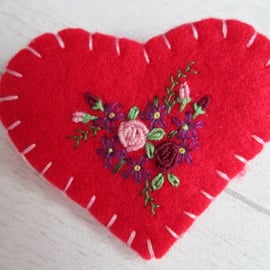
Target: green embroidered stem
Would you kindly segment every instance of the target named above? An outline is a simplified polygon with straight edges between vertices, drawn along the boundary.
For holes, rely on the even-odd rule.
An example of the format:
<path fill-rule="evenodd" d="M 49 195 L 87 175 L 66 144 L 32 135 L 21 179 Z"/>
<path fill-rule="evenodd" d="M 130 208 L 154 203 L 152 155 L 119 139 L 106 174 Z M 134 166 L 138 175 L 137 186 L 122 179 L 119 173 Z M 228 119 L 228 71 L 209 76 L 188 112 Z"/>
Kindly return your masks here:
<path fill-rule="evenodd" d="M 141 192 L 145 197 L 144 201 L 144 205 L 145 209 L 148 205 L 150 206 L 152 215 L 155 215 L 155 209 L 160 207 L 160 205 L 159 204 L 155 204 L 154 202 L 154 198 L 150 196 L 150 193 L 154 191 L 153 190 L 149 185 L 149 181 L 147 179 L 145 182 L 146 186 L 145 187 Z"/>
<path fill-rule="evenodd" d="M 119 161 L 114 167 L 112 171 L 113 173 L 114 174 L 118 173 L 118 172 L 124 165 L 126 161 L 124 160 L 126 159 L 123 159 Z"/>
<path fill-rule="evenodd" d="M 192 67 L 195 63 L 195 61 L 193 61 L 189 63 L 186 68 L 184 74 L 185 72 L 185 74 L 189 72 L 193 74 L 198 74 L 198 71 L 192 69 Z"/>
<path fill-rule="evenodd" d="M 67 137 L 67 139 L 71 139 L 75 141 L 74 144 L 74 149 L 77 149 L 79 147 L 81 140 L 88 141 L 89 137 L 89 134 L 92 134 L 93 137 L 96 137 L 98 131 L 102 129 L 100 127 L 90 126 L 87 128 L 90 130 L 83 130 L 79 129 L 75 131 L 80 134 L 78 135 L 72 135 Z"/>
<path fill-rule="evenodd" d="M 67 139 L 71 139 L 75 141 L 74 144 L 74 149 L 77 149 L 78 148 L 81 141 L 82 140 L 87 141 L 88 139 L 88 137 L 89 131 L 85 130 L 77 130 L 75 131 L 81 135 L 79 135 L 75 136 L 77 135 L 68 136 Z"/>
<path fill-rule="evenodd" d="M 166 87 L 167 97 L 168 98 L 164 98 L 164 102 L 167 107 L 167 112 L 170 113 L 173 107 L 176 103 L 176 99 L 174 89 L 177 85 L 179 85 L 181 77 L 182 78 L 187 78 L 187 73 L 198 74 L 198 72 L 197 71 L 192 69 L 192 67 L 195 63 L 196 62 L 192 61 L 187 66 L 184 71 L 180 71 L 182 70 L 179 68 L 175 77 L 175 79 L 173 75 L 170 76 L 170 86 L 168 87 Z M 184 107 L 186 106 L 185 104 Z"/>
<path fill-rule="evenodd" d="M 89 131 L 91 132 L 93 137 L 96 137 L 97 133 L 98 133 L 98 131 L 102 129 L 101 127 L 89 126 Z"/>
<path fill-rule="evenodd" d="M 175 94 L 173 90 L 174 90 L 175 86 L 179 84 L 179 83 L 176 78 L 176 81 L 172 75 L 170 76 L 170 80 L 171 84 L 170 87 L 166 87 L 166 91 L 168 96 L 167 98 L 164 98 L 164 102 L 167 107 L 168 111 L 168 113 L 170 113 L 172 108 L 175 104 Z"/>

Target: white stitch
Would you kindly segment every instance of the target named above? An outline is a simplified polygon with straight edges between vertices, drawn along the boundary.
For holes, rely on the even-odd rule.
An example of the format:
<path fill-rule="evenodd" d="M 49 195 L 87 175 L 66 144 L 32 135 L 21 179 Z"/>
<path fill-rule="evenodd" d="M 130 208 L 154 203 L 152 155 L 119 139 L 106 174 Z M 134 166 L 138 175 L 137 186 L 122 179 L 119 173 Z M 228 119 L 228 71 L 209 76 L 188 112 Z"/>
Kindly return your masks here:
<path fill-rule="evenodd" d="M 145 48 L 143 48 L 144 57 L 147 64 L 151 63 L 150 62 L 149 56 Z"/>
<path fill-rule="evenodd" d="M 115 40 L 115 45 L 116 51 L 118 56 L 120 56 L 121 52 L 120 51 L 120 41 L 117 37 Z"/>
<path fill-rule="evenodd" d="M 195 24 L 191 24 L 193 35 L 196 40 L 198 40 L 199 36 L 198 32 L 195 26 L 193 25 Z"/>
<path fill-rule="evenodd" d="M 252 135 L 252 138 L 259 143 L 259 144 L 264 145 L 265 143 L 263 139 L 256 135 Z"/>
<path fill-rule="evenodd" d="M 216 171 L 217 175 L 224 179 L 224 180 L 229 181 L 230 181 L 230 180 L 229 176 L 225 173 L 221 171 L 217 170 Z"/>
<path fill-rule="evenodd" d="M 198 217 L 194 214 L 186 211 L 183 211 L 183 213 L 192 219 L 196 220 L 195 219 Z"/>
<path fill-rule="evenodd" d="M 227 37 L 228 30 L 227 25 L 227 24 L 226 20 L 223 20 L 222 23 L 222 31 L 224 39 L 228 38 Z"/>
<path fill-rule="evenodd" d="M 88 210 L 91 208 L 94 203 L 96 199 L 96 197 L 94 194 L 89 201 L 86 208 Z"/>
<path fill-rule="evenodd" d="M 168 39 L 167 40 L 166 34 L 163 34 L 162 36 L 165 43 L 168 49 L 171 50 L 171 45 Z"/>
<path fill-rule="evenodd" d="M 74 179 L 74 177 L 70 177 L 63 191 L 66 192 L 67 192 L 67 191 L 70 187 Z"/>
<path fill-rule="evenodd" d="M 89 33 L 89 50 L 92 51 L 93 49 L 93 38 L 91 33 Z"/>
<path fill-rule="evenodd" d="M 36 51 L 36 50 L 31 47 L 27 46 L 29 47 L 24 48 L 33 54 L 35 56 L 39 58 L 42 58 L 41 54 Z"/>
<path fill-rule="evenodd" d="M 31 145 L 25 148 L 21 153 L 23 155 L 25 155 L 32 151 L 34 148 L 35 150 L 36 144 L 31 144 Z"/>
<path fill-rule="evenodd" d="M 235 158 L 243 163 L 247 163 L 247 161 L 244 157 L 237 154 L 234 154 L 234 156 Z"/>
<path fill-rule="evenodd" d="M 56 33 L 55 36 L 58 43 L 61 48 L 64 49 L 65 48 L 65 44 L 63 40 L 59 34 L 60 33 Z"/>
<path fill-rule="evenodd" d="M 270 65 L 270 59 L 268 59 L 265 65 L 265 67 L 269 67 Z"/>
<path fill-rule="evenodd" d="M 49 162 L 44 168 L 41 172 L 40 174 L 43 176 L 45 175 L 47 171 L 51 168 L 52 164 L 52 162 Z"/>
<path fill-rule="evenodd" d="M 16 121 L 8 127 L 7 128 L 8 131 L 10 131 L 14 129 L 20 125 L 22 123 L 20 122 L 22 121 L 18 120 Z"/>
<path fill-rule="evenodd" d="M 180 238 L 179 237 L 179 235 L 169 227 L 166 225 L 165 226 L 166 230 L 170 233 L 170 235 L 176 239 Z"/>
<path fill-rule="evenodd" d="M 7 73 L 13 76 L 18 78 L 22 78 L 23 76 L 24 75 L 16 71 L 8 69 L 6 69 L 6 73 Z"/>
<path fill-rule="evenodd" d="M 112 227 L 112 226 L 115 222 L 117 218 L 117 214 L 114 214 L 111 218 L 107 225 L 105 226 L 108 228 Z"/>
<path fill-rule="evenodd" d="M 212 200 L 214 199 L 214 196 L 211 195 L 203 190 L 200 190 L 200 193 L 206 197 L 207 199 Z"/>
<path fill-rule="evenodd" d="M 255 32 L 250 39 L 247 44 L 246 47 L 249 48 L 253 45 L 257 35 L 257 32 Z"/>
<path fill-rule="evenodd" d="M 127 242 L 127 245 L 130 247 L 132 244 L 136 235 L 136 231 L 133 230 L 131 233 Z"/>
<path fill-rule="evenodd" d="M 153 248 L 152 243 L 150 239 L 147 239 L 147 247 L 149 252 L 150 258 L 154 258 L 155 256 Z"/>
<path fill-rule="evenodd" d="M 19 97 L 14 95 L 15 96 L 12 96 L 0 97 L 0 102 L 9 101 L 17 100 Z"/>

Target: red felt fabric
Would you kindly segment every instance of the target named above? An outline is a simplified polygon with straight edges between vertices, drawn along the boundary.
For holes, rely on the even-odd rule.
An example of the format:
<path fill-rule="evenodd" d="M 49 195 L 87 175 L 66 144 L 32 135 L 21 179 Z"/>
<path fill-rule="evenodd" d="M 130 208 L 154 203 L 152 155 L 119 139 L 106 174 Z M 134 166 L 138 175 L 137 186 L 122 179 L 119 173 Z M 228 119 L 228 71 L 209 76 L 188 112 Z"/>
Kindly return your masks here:
<path fill-rule="evenodd" d="M 162 35 L 153 38 L 144 44 L 126 39 L 119 40 L 120 55 L 118 55 L 115 44 L 117 38 L 97 33 L 92 35 L 82 29 L 68 29 L 58 32 L 66 47 L 61 48 L 54 34 L 43 34 L 28 45 L 40 54 L 41 59 L 25 49 L 18 52 L 10 61 L 7 68 L 22 74 L 21 79 L 6 72 L 1 79 L 1 97 L 18 95 L 20 99 L 11 101 L 2 101 L 0 111 L 3 124 L 8 127 L 19 119 L 22 123 L 14 129 L 9 131 L 9 135 L 20 152 L 35 142 L 37 148 L 26 154 L 26 158 L 37 171 L 41 172 L 48 163 L 52 161 L 52 165 L 45 174 L 45 178 L 61 190 L 65 188 L 70 177 L 75 177 L 67 192 L 68 196 L 83 207 L 87 207 L 89 201 L 93 195 L 97 198 L 90 209 L 91 214 L 104 225 L 108 224 L 113 215 L 117 213 L 117 218 L 110 228 L 111 232 L 127 243 L 132 231 L 136 231 L 136 235 L 130 247 L 146 259 L 151 258 L 146 241 L 151 240 L 155 256 L 159 258 L 163 256 L 176 240 L 165 227 L 170 228 L 180 236 L 190 227 L 194 220 L 187 216 L 185 211 L 199 216 L 211 202 L 202 194 L 202 190 L 215 197 L 225 188 L 227 181 L 216 174 L 217 170 L 225 173 L 231 178 L 243 170 L 244 164 L 235 158 L 235 154 L 251 159 L 262 150 L 262 145 L 252 138 L 254 134 L 268 142 L 270 138 L 270 68 L 266 64 L 270 55 L 270 41 L 259 33 L 252 45 L 247 47 L 248 42 L 255 31 L 251 26 L 235 20 L 226 21 L 227 32 L 224 37 L 224 25 L 221 20 L 208 19 L 193 24 L 198 34 L 198 39 L 194 38 L 191 23 L 181 26 L 165 33 L 172 49 L 168 48 Z M 211 104 L 206 114 L 201 119 L 204 123 L 204 128 L 199 131 L 201 148 L 192 154 L 193 160 L 192 166 L 184 165 L 175 170 L 181 181 L 179 188 L 173 189 L 167 182 L 162 190 L 155 191 L 155 198 L 162 206 L 154 216 L 144 208 L 140 185 L 136 185 L 132 180 L 123 180 L 120 175 L 112 175 L 111 171 L 104 168 L 103 161 L 96 153 L 96 149 L 100 147 L 100 138 L 90 140 L 75 151 L 71 141 L 66 139 L 78 126 L 70 121 L 74 111 L 88 111 L 88 106 L 83 98 L 83 92 L 91 91 L 108 103 L 118 101 L 123 105 L 123 110 L 126 114 L 131 106 L 137 105 L 141 110 L 156 95 L 161 97 L 165 95 L 164 89 L 169 83 L 169 76 L 179 68 L 184 68 L 190 61 L 196 61 L 195 67 L 200 73 L 187 80 L 195 100 L 206 94 L 211 95 Z M 150 64 L 145 61 L 143 47 L 148 52 Z M 91 38 L 92 49 L 88 49 Z"/>

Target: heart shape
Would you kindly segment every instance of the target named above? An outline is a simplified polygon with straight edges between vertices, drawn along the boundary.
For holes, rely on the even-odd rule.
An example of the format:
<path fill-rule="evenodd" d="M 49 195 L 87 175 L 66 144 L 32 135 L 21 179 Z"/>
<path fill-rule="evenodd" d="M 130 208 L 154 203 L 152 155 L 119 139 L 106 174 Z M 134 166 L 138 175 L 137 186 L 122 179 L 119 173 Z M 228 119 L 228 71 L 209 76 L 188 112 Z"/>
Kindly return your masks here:
<path fill-rule="evenodd" d="M 66 29 L 55 35 L 46 33 L 32 41 L 28 47 L 18 52 L 10 61 L 1 79 L 1 119 L 18 150 L 40 174 L 88 211 L 112 232 L 144 258 L 162 257 L 179 236 L 183 234 L 216 196 L 223 190 L 230 180 L 242 170 L 246 163 L 262 150 L 263 144 L 270 139 L 270 60 L 270 42 L 265 36 L 256 33 L 251 26 L 235 20 L 221 21 L 214 18 L 184 25 L 151 39 L 144 44 L 100 34 L 92 34 L 80 29 Z M 176 161 L 188 147 L 179 145 L 187 140 L 199 142 L 200 147 L 191 153 L 192 162 Z M 151 178 L 140 173 L 145 165 L 136 161 L 142 157 L 146 157 Z M 85 127 L 92 123 L 86 134 L 72 135 L 77 128 Z M 117 157 L 120 162 L 116 174 L 112 174 Z M 125 168 L 129 168 L 129 176 L 123 179 Z M 78 141 L 79 146 L 75 151 L 72 140 Z M 88 135 L 98 128 L 96 138 Z M 118 139 L 118 146 L 113 146 L 112 138 Z M 197 129 L 202 121 L 203 128 Z M 188 138 L 186 130 L 191 131 Z M 150 206 L 157 201 L 159 205 Z M 173 100 L 172 110 L 168 113 Z M 111 120 L 117 116 L 116 122 Z M 126 164 L 120 164 L 123 159 Z"/>

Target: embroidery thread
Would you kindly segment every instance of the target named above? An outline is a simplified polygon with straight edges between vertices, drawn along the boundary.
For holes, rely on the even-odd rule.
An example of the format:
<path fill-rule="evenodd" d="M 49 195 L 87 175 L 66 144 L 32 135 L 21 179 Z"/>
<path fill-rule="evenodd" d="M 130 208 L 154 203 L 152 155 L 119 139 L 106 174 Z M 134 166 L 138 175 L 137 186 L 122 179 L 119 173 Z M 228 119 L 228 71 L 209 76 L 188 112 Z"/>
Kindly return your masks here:
<path fill-rule="evenodd" d="M 199 142 L 198 129 L 203 128 L 203 122 L 195 120 L 197 117 L 206 113 L 210 100 L 210 96 L 206 95 L 197 102 L 193 102 L 190 93 L 190 88 L 186 79 L 189 74 L 197 75 L 199 72 L 193 69 L 194 62 L 190 62 L 183 71 L 179 68 L 175 76 L 170 75 L 170 84 L 166 88 L 166 96 L 162 98 L 155 96 L 152 101 L 147 104 L 142 112 L 137 106 L 131 107 L 127 115 L 122 112 L 122 108 L 120 102 L 115 102 L 111 104 L 104 103 L 102 99 L 89 92 L 84 93 L 84 97 L 92 112 L 82 112 L 78 111 L 73 114 L 72 121 L 77 124 L 85 125 L 85 129 L 76 129 L 77 135 L 67 136 L 68 139 L 74 140 L 74 148 L 77 149 L 82 141 L 88 142 L 90 135 L 95 138 L 101 130 L 104 135 L 100 139 L 101 147 L 96 150 L 98 156 L 102 157 L 104 161 L 104 167 L 111 170 L 113 174 L 121 173 L 122 179 L 133 179 L 136 184 L 144 184 L 141 193 L 144 197 L 144 207 L 149 208 L 154 216 L 157 208 L 161 208 L 160 204 L 155 203 L 153 195 L 155 191 L 160 190 L 164 187 L 166 182 L 175 188 L 179 187 L 181 182 L 179 178 L 173 171 L 175 167 L 183 163 L 192 164 L 192 158 L 191 153 L 199 148 Z M 132 159 L 129 153 L 134 152 L 139 150 L 144 152 L 138 160 Z M 170 115 L 176 104 L 179 104 L 178 117 Z M 153 173 L 149 168 L 150 162 L 155 165 L 157 173 Z M 175 128 L 169 131 L 168 126 Z"/>

